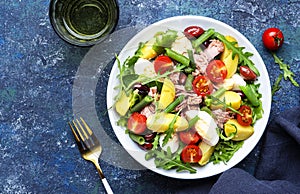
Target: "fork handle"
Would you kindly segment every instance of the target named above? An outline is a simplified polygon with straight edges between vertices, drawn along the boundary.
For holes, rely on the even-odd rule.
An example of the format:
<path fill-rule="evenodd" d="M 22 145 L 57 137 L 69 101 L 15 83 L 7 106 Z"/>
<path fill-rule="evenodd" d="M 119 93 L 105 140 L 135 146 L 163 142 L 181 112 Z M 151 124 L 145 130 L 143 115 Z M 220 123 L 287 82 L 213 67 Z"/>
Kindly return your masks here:
<path fill-rule="evenodd" d="M 106 190 L 107 194 L 114 194 L 107 180 L 104 175 L 98 162 L 99 161 L 94 161 L 94 163 L 98 172 L 99 175 L 104 186 Z"/>
<path fill-rule="evenodd" d="M 104 186 L 106 190 L 107 194 L 113 194 L 113 192 L 106 178 L 103 178 L 101 179 Z"/>

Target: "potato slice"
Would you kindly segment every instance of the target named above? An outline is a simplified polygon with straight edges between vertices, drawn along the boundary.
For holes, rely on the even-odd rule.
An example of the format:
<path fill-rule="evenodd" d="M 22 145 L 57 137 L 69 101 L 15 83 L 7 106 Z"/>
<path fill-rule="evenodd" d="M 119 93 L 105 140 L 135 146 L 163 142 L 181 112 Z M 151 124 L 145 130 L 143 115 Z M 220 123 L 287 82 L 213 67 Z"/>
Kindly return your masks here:
<path fill-rule="evenodd" d="M 242 100 L 239 94 L 233 91 L 227 91 L 218 99 L 226 103 L 226 105 L 230 106 L 236 110 L 238 110 L 240 108 L 242 101 Z M 218 109 L 223 108 L 223 105 L 219 104 L 216 105 L 212 104 L 211 107 L 211 109 Z"/>
<path fill-rule="evenodd" d="M 173 83 L 170 79 L 166 78 L 165 77 L 163 84 L 160 97 L 158 104 L 159 109 L 165 109 L 168 105 L 174 101 L 175 97 L 175 87 Z"/>
<path fill-rule="evenodd" d="M 126 114 L 129 109 L 130 105 L 130 97 L 126 95 L 127 94 L 123 91 L 122 90 L 121 96 L 118 100 L 115 105 L 116 110 L 119 115 L 124 116 Z"/>
<path fill-rule="evenodd" d="M 229 50 L 229 47 L 228 49 L 224 43 L 224 51 L 221 55 L 220 58 L 224 63 L 227 69 L 227 77 L 225 78 L 231 78 L 234 73 L 236 72 L 238 64 L 239 59 L 238 55 L 235 55 L 233 59 L 232 54 L 232 50 Z M 226 39 L 231 42 L 237 42 L 235 38 L 231 36 L 225 36 Z M 234 45 L 237 47 L 238 45 L 239 44 Z"/>
<path fill-rule="evenodd" d="M 245 140 L 249 138 L 254 132 L 254 128 L 251 126 L 243 126 L 238 123 L 236 119 L 231 119 L 227 121 L 224 126 L 225 135 L 228 137 L 231 133 L 235 133 L 236 131 L 236 134 L 232 140 L 237 141 Z"/>
<path fill-rule="evenodd" d="M 155 43 L 156 39 L 154 38 L 152 39 L 145 44 L 143 48 L 141 48 L 141 56 L 140 56 L 141 58 L 149 60 L 152 59 L 157 56 L 157 54 L 155 50 L 153 48 L 153 44 Z"/>
<path fill-rule="evenodd" d="M 200 150 L 201 148 L 202 153 L 202 157 L 198 163 L 199 163 L 199 165 L 203 166 L 207 164 L 209 162 L 210 158 L 214 151 L 214 146 L 211 146 L 209 145 L 203 141 L 201 141 L 199 145 Z"/>
<path fill-rule="evenodd" d="M 170 124 L 176 115 L 174 114 L 161 112 L 161 113 L 154 114 L 148 117 L 147 120 L 147 128 L 155 132 L 164 132 L 167 130 L 168 130 Z M 182 131 L 187 129 L 189 125 L 188 126 L 188 122 L 184 117 L 178 116 L 177 115 L 176 121 L 174 125 L 174 130 L 175 132 Z"/>

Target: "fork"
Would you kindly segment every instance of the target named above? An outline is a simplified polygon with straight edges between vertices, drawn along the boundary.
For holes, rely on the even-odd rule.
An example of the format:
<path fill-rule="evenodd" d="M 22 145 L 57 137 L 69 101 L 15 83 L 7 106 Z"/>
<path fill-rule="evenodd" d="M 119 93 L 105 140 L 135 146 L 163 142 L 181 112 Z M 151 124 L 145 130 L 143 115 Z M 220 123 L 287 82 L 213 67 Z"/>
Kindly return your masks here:
<path fill-rule="evenodd" d="M 78 147 L 82 157 L 86 160 L 92 162 L 95 166 L 101 179 L 104 186 L 108 194 L 113 194 L 113 192 L 106 178 L 103 173 L 98 161 L 102 151 L 102 148 L 97 138 L 90 128 L 84 120 L 84 119 L 80 117 L 80 120 L 76 119 L 71 122 L 68 123 L 71 129 Z"/>

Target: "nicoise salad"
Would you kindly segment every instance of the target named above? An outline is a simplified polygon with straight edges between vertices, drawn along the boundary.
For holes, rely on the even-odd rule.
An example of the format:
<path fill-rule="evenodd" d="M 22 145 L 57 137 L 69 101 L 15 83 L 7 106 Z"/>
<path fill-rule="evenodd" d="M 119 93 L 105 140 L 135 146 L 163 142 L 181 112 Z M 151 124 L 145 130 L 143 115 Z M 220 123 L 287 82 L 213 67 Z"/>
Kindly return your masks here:
<path fill-rule="evenodd" d="M 117 56 L 119 72 L 118 78 L 120 83 L 117 88 L 119 92 L 115 99 L 114 107 L 120 118 L 117 124 L 124 127 L 124 131 L 145 153 L 145 160 L 153 159 L 157 168 L 169 170 L 196 172 L 195 165 L 203 166 L 210 162 L 215 164 L 222 162 L 227 163 L 238 149 L 242 147 L 244 141 L 254 133 L 254 123 L 262 117 L 263 112 L 261 100 L 261 94 L 257 91 L 260 85 L 256 81 L 260 73 L 251 60 L 252 53 L 244 51 L 244 47 L 240 47 L 235 37 L 220 33 L 212 28 L 205 30 L 200 26 L 188 26 L 180 31 L 170 29 L 155 34 L 153 38 L 145 42 L 140 42 L 139 46 L 133 55 L 121 62 Z"/>

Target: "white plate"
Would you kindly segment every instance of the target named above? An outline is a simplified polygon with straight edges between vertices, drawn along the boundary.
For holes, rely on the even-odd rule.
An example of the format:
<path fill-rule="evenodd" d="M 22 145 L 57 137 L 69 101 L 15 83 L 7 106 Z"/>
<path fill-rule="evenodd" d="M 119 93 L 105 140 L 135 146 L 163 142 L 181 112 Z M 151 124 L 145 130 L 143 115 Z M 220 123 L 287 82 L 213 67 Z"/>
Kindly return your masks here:
<path fill-rule="evenodd" d="M 244 51 L 248 51 L 254 54 L 251 58 L 261 75 L 257 80 L 261 84 L 260 91 L 262 94 L 262 102 L 264 111 L 263 118 L 257 121 L 254 127 L 255 131 L 253 135 L 245 141 L 242 148 L 236 152 L 230 161 L 226 164 L 222 163 L 215 165 L 210 163 L 203 167 L 196 167 L 198 173 L 192 174 L 188 172 L 177 172 L 174 170 L 165 170 L 156 168 L 153 160 L 147 161 L 144 158 L 146 152 L 142 150 L 125 134 L 124 129 L 116 125 L 119 118 L 118 114 L 112 109 L 109 110 L 109 118 L 113 129 L 119 141 L 126 150 L 134 159 L 147 168 L 162 175 L 163 175 L 175 178 L 186 179 L 193 179 L 209 177 L 223 172 L 237 164 L 247 156 L 256 145 L 260 139 L 264 131 L 268 121 L 271 104 L 271 88 L 268 73 L 261 57 L 251 42 L 235 29 L 222 22 L 210 18 L 199 16 L 179 16 L 162 20 L 145 28 L 135 36 L 128 42 L 120 53 L 119 57 L 122 63 L 129 56 L 133 56 L 140 42 L 144 42 L 152 38 L 156 32 L 165 31 L 168 29 L 173 29 L 178 31 L 182 31 L 187 27 L 191 25 L 198 25 L 205 29 L 212 28 L 224 35 L 230 35 L 236 38 L 240 46 L 245 47 Z M 107 96 L 107 107 L 111 107 L 114 103 L 113 98 L 118 93 L 113 89 L 119 82 L 116 77 L 119 73 L 117 63 L 115 63 L 112 69 L 108 83 Z"/>

